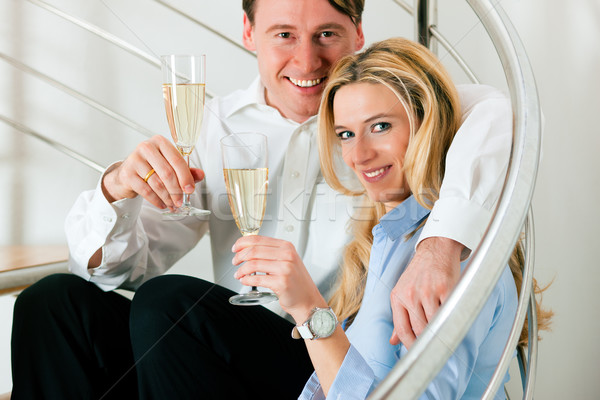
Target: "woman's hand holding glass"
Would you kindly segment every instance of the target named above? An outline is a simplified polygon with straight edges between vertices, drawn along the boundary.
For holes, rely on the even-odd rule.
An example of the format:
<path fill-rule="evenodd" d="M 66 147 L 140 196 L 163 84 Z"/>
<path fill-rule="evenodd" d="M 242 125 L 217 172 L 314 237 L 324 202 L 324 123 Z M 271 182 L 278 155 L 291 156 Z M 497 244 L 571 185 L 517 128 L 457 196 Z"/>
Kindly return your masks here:
<path fill-rule="evenodd" d="M 293 244 L 283 240 L 258 235 L 243 237 L 237 240 L 233 247 L 235 255 L 232 261 L 235 266 L 242 264 L 234 275 L 242 284 L 249 286 L 256 286 L 269 288 L 278 296 L 281 307 L 299 323 L 303 323 L 314 307 L 326 307 L 327 303 L 320 293 L 302 261 Z M 263 272 L 265 275 L 252 275 L 257 272 Z"/>

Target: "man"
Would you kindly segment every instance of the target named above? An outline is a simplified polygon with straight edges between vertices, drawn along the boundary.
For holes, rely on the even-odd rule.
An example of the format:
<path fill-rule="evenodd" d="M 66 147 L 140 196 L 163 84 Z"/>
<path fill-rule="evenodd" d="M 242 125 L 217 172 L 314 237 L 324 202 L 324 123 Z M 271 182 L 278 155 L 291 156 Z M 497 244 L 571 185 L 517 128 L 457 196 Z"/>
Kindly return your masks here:
<path fill-rule="evenodd" d="M 145 283 L 168 269 L 210 229 L 215 282 L 236 292 L 240 289 L 231 266 L 231 246 L 239 236 L 229 210 L 222 175 L 219 139 L 229 132 L 257 130 L 269 137 L 270 193 L 261 234 L 289 241 L 325 297 L 330 291 L 346 239 L 345 223 L 351 214 L 349 199 L 337 196 L 320 177 L 316 140 L 316 113 L 329 69 L 340 57 L 358 50 L 365 44 L 361 21 L 363 0 L 244 0 L 243 44 L 257 54 L 260 77 L 249 88 L 207 103 L 203 131 L 190 165 L 202 167 L 190 169 L 171 143 L 159 136 L 140 144 L 128 158 L 108 168 L 95 191 L 82 193 L 65 222 L 71 255 L 70 270 L 95 286 L 73 276 L 51 276 L 25 291 L 16 303 L 13 333 L 13 398 L 76 397 L 131 398 L 139 388 L 141 398 L 163 398 L 264 396 L 278 398 L 300 393 L 302 387 L 285 386 L 284 376 L 294 373 L 306 380 L 313 371 L 301 341 L 291 344 L 278 341 L 293 326 L 273 321 L 262 307 L 238 308 L 225 303 L 220 287 L 187 277 L 161 277 Z M 511 126 L 510 105 L 506 99 L 487 88 L 468 88 L 461 93 L 466 119 L 448 156 L 447 175 L 440 198 L 425 228 L 415 258 L 392 293 L 396 335 L 390 341 L 410 346 L 458 281 L 460 257 L 475 247 L 486 227 L 499 192 L 510 148 Z M 165 221 L 159 209 L 181 204 L 181 190 L 191 194 L 197 181 L 201 186 L 195 203 L 213 211 L 207 222 L 194 217 Z M 193 336 L 210 333 L 210 318 L 231 318 L 232 336 L 224 348 L 195 349 Z M 210 356 L 212 350 L 230 353 L 231 365 L 222 365 L 241 386 L 211 380 L 211 371 L 196 371 L 193 359 Z M 276 362 L 279 351 L 298 352 L 298 365 L 282 367 L 282 378 L 260 376 L 260 362 Z M 235 360 L 236 345 L 256 346 L 257 354 L 254 362 Z M 258 337 L 252 330 L 253 324 L 269 324 L 273 337 Z M 132 303 L 111 291 L 117 288 L 138 289 Z M 197 316 L 197 302 L 212 302 L 214 307 Z M 256 373 L 254 379 L 238 379 L 240 370 Z M 206 381 L 216 389 L 212 395 L 206 387 Z M 70 368 L 56 368 L 58 359 Z M 269 306 L 278 313 L 276 303 Z"/>

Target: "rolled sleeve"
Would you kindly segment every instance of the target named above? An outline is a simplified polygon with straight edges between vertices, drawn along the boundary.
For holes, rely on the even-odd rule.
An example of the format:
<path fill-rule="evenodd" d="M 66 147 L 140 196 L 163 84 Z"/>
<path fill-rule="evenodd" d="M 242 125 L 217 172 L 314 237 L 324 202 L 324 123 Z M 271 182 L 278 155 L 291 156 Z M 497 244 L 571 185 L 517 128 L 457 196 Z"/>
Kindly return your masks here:
<path fill-rule="evenodd" d="M 461 261 L 467 258 L 471 250 L 477 247 L 491 219 L 492 211 L 485 208 L 476 202 L 456 197 L 449 198 L 441 198 L 437 201 L 419 238 L 419 242 L 430 237 L 441 237 L 450 238 L 460 243 L 465 246 L 461 257 Z"/>
<path fill-rule="evenodd" d="M 83 192 L 78 198 L 68 215 L 65 222 L 65 230 L 70 250 L 70 256 L 68 266 L 71 272 L 87 280 L 94 282 L 104 290 L 111 290 L 119 286 L 131 276 L 131 272 L 114 267 L 132 254 L 125 249 L 138 249 L 142 246 L 136 234 L 136 226 L 142 206 L 143 199 L 139 197 L 119 200 L 110 204 L 103 193 L 101 185 L 102 177 L 94 190 Z M 89 261 L 96 251 L 102 247 L 102 261 L 99 267 L 93 268 L 88 268 Z M 105 173 L 109 171 L 117 164 L 113 164 Z M 136 245 L 131 246 L 132 239 Z"/>
<path fill-rule="evenodd" d="M 463 115 L 462 124 L 453 141 L 446 157 L 446 170 L 439 197 L 420 237 L 419 242 L 429 237 L 437 236 L 449 238 L 458 241 L 466 247 L 463 257 L 477 247 L 491 219 L 492 214 L 502 191 L 508 165 L 512 143 L 512 110 L 510 100 L 498 90 L 484 85 L 460 85 L 459 90 Z"/>

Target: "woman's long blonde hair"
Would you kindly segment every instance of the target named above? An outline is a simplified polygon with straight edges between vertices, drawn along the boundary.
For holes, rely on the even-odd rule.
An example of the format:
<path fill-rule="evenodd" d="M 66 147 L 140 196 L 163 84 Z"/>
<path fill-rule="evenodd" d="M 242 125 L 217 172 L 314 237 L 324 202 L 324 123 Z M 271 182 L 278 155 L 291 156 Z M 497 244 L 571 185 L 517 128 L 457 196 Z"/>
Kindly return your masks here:
<path fill-rule="evenodd" d="M 330 304 L 340 320 L 349 319 L 350 324 L 360 307 L 364 291 L 371 248 L 373 240 L 372 229 L 386 212 L 383 204 L 370 200 L 363 189 L 357 189 L 344 184 L 340 176 L 345 175 L 338 169 L 342 159 L 340 141 L 336 134 L 333 107 L 334 98 L 338 90 L 343 86 L 356 83 L 380 84 L 393 91 L 406 110 L 410 123 L 410 138 L 404 161 L 404 172 L 413 196 L 424 208 L 431 209 L 438 197 L 445 170 L 445 158 L 451 143 L 461 123 L 461 114 L 457 91 L 448 73 L 436 57 L 425 47 L 415 42 L 400 38 L 393 38 L 373 44 L 362 53 L 346 56 L 337 63 L 330 74 L 324 92 L 319 111 L 319 150 L 323 176 L 331 187 L 342 194 L 359 197 L 363 204 L 351 220 L 350 227 L 353 239 L 345 248 L 342 271 L 338 281 L 338 287 L 330 300 Z M 517 246 L 509 264 L 519 290 L 522 277 L 523 260 L 521 246 Z M 539 312 L 541 327 L 545 326 L 546 316 Z"/>

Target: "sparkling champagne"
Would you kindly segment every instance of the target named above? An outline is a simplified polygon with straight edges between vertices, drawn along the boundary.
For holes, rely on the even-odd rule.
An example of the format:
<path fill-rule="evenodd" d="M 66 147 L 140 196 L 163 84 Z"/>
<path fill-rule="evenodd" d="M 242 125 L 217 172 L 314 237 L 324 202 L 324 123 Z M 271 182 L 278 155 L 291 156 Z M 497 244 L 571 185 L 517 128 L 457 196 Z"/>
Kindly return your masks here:
<path fill-rule="evenodd" d="M 224 169 L 224 174 L 230 207 L 237 225 L 242 235 L 254 235 L 258 234 L 265 212 L 268 183 L 268 168 L 258 168 L 256 169 Z"/>
<path fill-rule="evenodd" d="M 185 156 L 189 155 L 192 151 L 199 137 L 203 118 L 205 97 L 205 84 L 163 84 L 163 93 L 167 117 L 168 122 L 172 137 L 180 153 Z"/>

